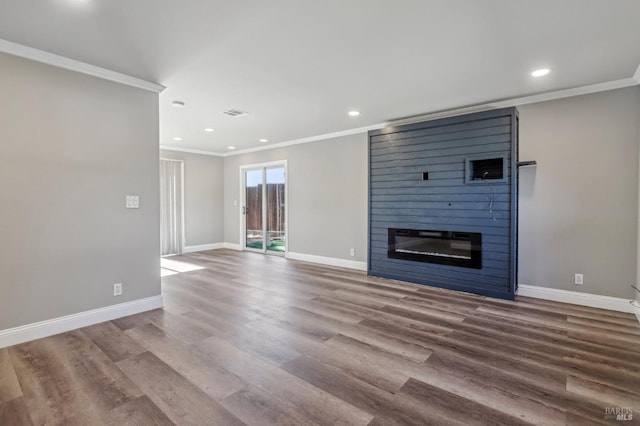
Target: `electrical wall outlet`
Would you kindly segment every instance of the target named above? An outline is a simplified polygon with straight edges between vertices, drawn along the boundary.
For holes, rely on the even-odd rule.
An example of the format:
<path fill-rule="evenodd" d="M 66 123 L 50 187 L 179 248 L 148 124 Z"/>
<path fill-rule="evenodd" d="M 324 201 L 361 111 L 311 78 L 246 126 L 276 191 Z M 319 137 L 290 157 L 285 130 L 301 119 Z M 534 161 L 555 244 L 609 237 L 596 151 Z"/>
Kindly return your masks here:
<path fill-rule="evenodd" d="M 113 295 L 116 296 L 120 296 L 123 294 L 122 283 L 115 283 L 113 286 Z"/>
<path fill-rule="evenodd" d="M 356 249 L 352 248 L 350 250 L 350 256 L 353 256 L 351 257 L 355 256 L 355 250 Z"/>
<path fill-rule="evenodd" d="M 583 274 L 575 274 L 574 284 L 575 283 L 577 285 L 583 285 Z"/>

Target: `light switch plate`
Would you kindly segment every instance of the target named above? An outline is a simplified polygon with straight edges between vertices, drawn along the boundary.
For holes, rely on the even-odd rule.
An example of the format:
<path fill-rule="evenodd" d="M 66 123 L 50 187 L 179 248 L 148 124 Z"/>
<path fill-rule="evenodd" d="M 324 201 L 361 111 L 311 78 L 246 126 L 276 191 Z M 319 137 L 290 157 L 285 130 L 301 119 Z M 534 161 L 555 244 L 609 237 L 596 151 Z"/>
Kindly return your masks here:
<path fill-rule="evenodd" d="M 138 209 L 139 207 L 139 196 L 128 196 L 130 195 L 126 196 L 126 208 L 129 209 Z"/>

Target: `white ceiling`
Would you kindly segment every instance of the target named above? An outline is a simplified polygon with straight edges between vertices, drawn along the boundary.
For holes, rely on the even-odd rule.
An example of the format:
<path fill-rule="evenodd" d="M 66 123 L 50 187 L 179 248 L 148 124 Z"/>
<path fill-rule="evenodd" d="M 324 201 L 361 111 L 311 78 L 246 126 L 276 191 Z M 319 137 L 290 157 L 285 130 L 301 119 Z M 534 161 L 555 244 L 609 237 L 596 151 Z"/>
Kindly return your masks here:
<path fill-rule="evenodd" d="M 0 0 L 0 38 L 159 83 L 167 87 L 160 97 L 161 144 L 226 154 L 231 144 L 240 150 L 376 124 L 390 120 L 514 97 L 629 78 L 640 64 L 640 0 L 438 0 L 272 0 L 268 1 L 170 0 Z M 233 107 L 250 112 L 246 118 L 229 118 L 220 112 Z M 542 66 L 554 69 L 549 76 L 534 80 L 529 72 Z M 186 109 L 171 108 L 173 99 L 186 102 Z M 354 119 L 346 114 L 352 108 L 363 113 Z M 215 133 L 203 132 L 204 127 L 215 127 Z M 269 138 L 269 144 L 260 144 L 258 138 Z"/>

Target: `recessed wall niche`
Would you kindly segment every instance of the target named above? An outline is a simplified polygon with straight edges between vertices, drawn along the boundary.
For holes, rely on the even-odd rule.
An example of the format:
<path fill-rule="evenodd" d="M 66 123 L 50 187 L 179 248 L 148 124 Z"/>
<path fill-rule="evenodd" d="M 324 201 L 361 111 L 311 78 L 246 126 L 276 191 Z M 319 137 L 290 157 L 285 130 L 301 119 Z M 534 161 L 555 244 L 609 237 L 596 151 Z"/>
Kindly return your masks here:
<path fill-rule="evenodd" d="M 471 157 L 465 159 L 465 183 L 483 183 L 489 181 L 494 183 L 501 182 L 506 182 L 507 170 L 506 160 L 504 156 L 500 156 L 490 155 L 491 156 Z"/>

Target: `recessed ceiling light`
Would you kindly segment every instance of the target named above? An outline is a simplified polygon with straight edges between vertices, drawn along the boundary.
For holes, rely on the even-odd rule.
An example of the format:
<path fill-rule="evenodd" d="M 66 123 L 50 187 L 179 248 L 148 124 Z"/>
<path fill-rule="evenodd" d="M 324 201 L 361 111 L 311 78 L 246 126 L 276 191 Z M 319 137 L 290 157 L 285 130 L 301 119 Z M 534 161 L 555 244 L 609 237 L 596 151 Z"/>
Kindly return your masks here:
<path fill-rule="evenodd" d="M 261 138 L 260 140 L 259 138 L 259 142 L 264 143 L 268 142 L 268 139 Z"/>
<path fill-rule="evenodd" d="M 179 108 L 183 108 L 185 107 L 185 103 L 181 101 L 174 101 L 170 104 L 174 107 Z"/>
<path fill-rule="evenodd" d="M 237 148 L 234 146 L 229 146 L 228 149 L 230 150 L 234 150 Z"/>
<path fill-rule="evenodd" d="M 214 129 L 212 128 L 205 128 L 204 131 L 207 132 L 214 132 Z"/>
<path fill-rule="evenodd" d="M 176 141 L 182 141 L 182 138 L 180 137 L 173 137 L 173 140 Z"/>
<path fill-rule="evenodd" d="M 547 68 L 542 68 L 544 69 L 538 69 L 532 72 L 531 75 L 534 77 L 541 77 L 546 75 L 550 73 L 551 70 Z"/>
<path fill-rule="evenodd" d="M 358 111 L 352 110 L 354 111 L 349 111 L 348 114 L 350 116 L 355 117 L 360 115 L 360 112 Z"/>

